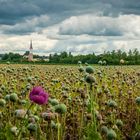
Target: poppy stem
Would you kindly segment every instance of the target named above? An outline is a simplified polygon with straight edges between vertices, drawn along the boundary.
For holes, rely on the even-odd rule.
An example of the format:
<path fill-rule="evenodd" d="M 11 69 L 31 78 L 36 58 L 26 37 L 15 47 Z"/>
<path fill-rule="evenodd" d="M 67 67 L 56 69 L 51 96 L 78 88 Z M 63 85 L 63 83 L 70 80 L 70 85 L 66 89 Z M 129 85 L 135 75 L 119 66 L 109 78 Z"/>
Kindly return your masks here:
<path fill-rule="evenodd" d="M 57 113 L 57 117 L 58 129 L 57 127 L 58 131 L 58 140 L 60 140 L 60 130 L 59 121 L 59 117 Z"/>
<path fill-rule="evenodd" d="M 27 110 L 20 124 L 21 124 L 20 127 L 19 131 L 17 135 L 17 139 L 19 137 L 22 130 L 25 118 L 29 111 L 33 105 L 33 101 Z M 22 124 L 22 122 L 23 122 L 23 123 Z M 22 126 L 21 127 L 21 125 L 22 125 Z"/>

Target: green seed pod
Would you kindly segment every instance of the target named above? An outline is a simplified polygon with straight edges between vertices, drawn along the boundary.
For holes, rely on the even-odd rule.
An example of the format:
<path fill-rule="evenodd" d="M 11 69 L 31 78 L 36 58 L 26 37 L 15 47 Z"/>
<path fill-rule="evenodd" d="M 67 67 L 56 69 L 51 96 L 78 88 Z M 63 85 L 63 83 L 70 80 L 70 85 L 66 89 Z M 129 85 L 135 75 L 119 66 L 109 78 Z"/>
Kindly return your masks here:
<path fill-rule="evenodd" d="M 11 100 L 10 99 L 10 95 L 7 95 L 3 98 L 7 101 Z"/>
<path fill-rule="evenodd" d="M 101 60 L 97 63 L 100 65 L 104 64 L 103 63 Z"/>
<path fill-rule="evenodd" d="M 120 64 L 124 64 L 125 62 L 122 58 L 120 61 Z"/>
<path fill-rule="evenodd" d="M 1 87 L 1 90 L 5 90 L 6 88 L 3 84 Z"/>
<path fill-rule="evenodd" d="M 27 80 L 29 82 L 33 81 L 32 80 L 32 77 L 28 77 Z"/>
<path fill-rule="evenodd" d="M 55 106 L 54 105 L 55 111 L 56 112 L 62 114 L 66 113 L 67 109 L 67 108 L 65 104 L 59 104 Z"/>
<path fill-rule="evenodd" d="M 16 93 L 12 93 L 10 96 L 10 101 L 15 102 L 18 100 L 18 97 Z"/>
<path fill-rule="evenodd" d="M 10 128 L 10 131 L 13 133 L 11 134 L 17 135 L 18 131 L 17 127 L 15 126 L 14 126 Z"/>
<path fill-rule="evenodd" d="M 99 70 L 98 72 L 97 70 L 97 74 L 100 75 L 103 73 Z"/>
<path fill-rule="evenodd" d="M 24 105 L 28 102 L 26 100 L 22 100 L 19 102 L 23 105 Z"/>
<path fill-rule="evenodd" d="M 118 119 L 117 121 L 116 119 L 116 124 L 118 127 L 122 127 L 123 126 L 123 122 L 122 121 Z"/>
<path fill-rule="evenodd" d="M 87 66 L 86 68 L 86 72 L 90 74 L 92 74 L 94 71 L 92 67 L 91 66 Z"/>
<path fill-rule="evenodd" d="M 117 103 L 115 101 L 111 100 L 109 101 L 108 101 L 107 105 L 110 107 L 117 107 Z"/>
<path fill-rule="evenodd" d="M 39 121 L 41 119 L 36 115 L 32 116 L 34 117 L 35 121 Z"/>
<path fill-rule="evenodd" d="M 11 63 L 8 61 L 5 63 L 8 65 Z"/>
<path fill-rule="evenodd" d="M 32 123 L 29 123 L 27 127 L 28 130 L 33 132 L 37 131 L 37 125 Z"/>
<path fill-rule="evenodd" d="M 68 101 L 72 101 L 72 99 L 69 95 L 68 100 Z"/>
<path fill-rule="evenodd" d="M 108 130 L 109 129 L 105 126 L 102 126 L 101 128 L 101 132 L 105 134 L 107 134 Z"/>
<path fill-rule="evenodd" d="M 82 64 L 82 62 L 80 61 L 78 61 L 78 64 Z"/>
<path fill-rule="evenodd" d="M 107 133 L 107 140 L 114 140 L 117 136 L 114 130 L 113 129 L 109 129 Z"/>
<path fill-rule="evenodd" d="M 26 88 L 27 91 L 30 90 L 31 86 L 30 88 L 30 85 L 27 85 Z"/>
<path fill-rule="evenodd" d="M 19 109 L 15 111 L 15 113 L 16 117 L 20 119 L 24 117 L 26 113 L 26 111 L 22 109 Z"/>
<path fill-rule="evenodd" d="M 52 129 L 56 129 L 56 125 L 54 121 L 51 121 L 51 125 Z"/>
<path fill-rule="evenodd" d="M 108 64 L 107 63 L 105 60 L 101 63 L 104 65 Z"/>
<path fill-rule="evenodd" d="M 78 72 L 83 72 L 84 70 L 84 69 L 81 65 L 78 70 L 80 71 Z"/>
<path fill-rule="evenodd" d="M 92 84 L 93 82 L 94 84 L 96 80 L 93 76 L 89 75 L 85 77 L 85 81 L 88 83 Z"/>
<path fill-rule="evenodd" d="M 3 107 L 5 106 L 6 102 L 4 99 L 0 99 L 0 106 Z"/>
<path fill-rule="evenodd" d="M 28 122 L 31 123 L 35 123 L 35 118 L 31 116 L 28 118 Z"/>
<path fill-rule="evenodd" d="M 90 113 L 86 114 L 86 118 L 87 120 L 91 120 L 92 119 L 92 115 L 93 114 Z"/>
<path fill-rule="evenodd" d="M 48 112 L 44 112 L 43 114 L 42 112 L 42 118 L 44 118 L 44 120 L 48 121 L 54 119 L 55 118 L 55 114 L 51 112 L 47 113 Z"/>
<path fill-rule="evenodd" d="M 42 111 L 42 106 L 38 106 L 36 107 L 37 111 Z"/>
<path fill-rule="evenodd" d="M 89 65 L 86 61 L 85 65 L 88 66 Z"/>
<path fill-rule="evenodd" d="M 140 97 L 137 97 L 135 100 L 136 104 L 140 105 Z"/>
<path fill-rule="evenodd" d="M 52 104 L 54 106 L 59 104 L 59 101 L 56 99 L 50 99 L 51 106 Z"/>

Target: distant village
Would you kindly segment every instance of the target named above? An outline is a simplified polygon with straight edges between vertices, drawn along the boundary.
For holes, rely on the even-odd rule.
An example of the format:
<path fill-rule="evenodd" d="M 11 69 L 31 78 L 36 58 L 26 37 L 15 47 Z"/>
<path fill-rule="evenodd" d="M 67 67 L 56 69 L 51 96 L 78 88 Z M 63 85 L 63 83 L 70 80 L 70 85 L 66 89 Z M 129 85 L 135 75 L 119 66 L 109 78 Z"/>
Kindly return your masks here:
<path fill-rule="evenodd" d="M 70 52 L 68 52 L 64 51 L 59 53 L 49 54 L 49 56 L 42 56 L 35 54 L 34 55 L 32 39 L 30 42 L 29 49 L 22 55 L 18 53 L 8 52 L 10 53 L 0 54 L 0 63 L 35 63 L 39 64 L 41 63 L 62 64 L 77 64 L 79 60 L 80 61 L 83 63 L 93 64 L 106 65 L 121 65 L 119 64 L 128 65 L 140 65 L 140 53 L 138 49 L 136 48 L 127 52 L 120 50 L 105 51 L 101 54 L 96 54 L 93 52 L 92 52 L 89 54 L 83 55 L 85 54 L 74 55 Z"/>
<path fill-rule="evenodd" d="M 30 42 L 29 50 L 27 50 L 23 55 L 17 54 L 19 53 L 14 53 L 10 52 L 5 54 L 0 54 L 0 61 L 6 61 L 7 59 L 7 61 L 20 62 L 18 61 L 23 62 L 41 62 L 39 61 L 49 62 L 49 57 L 47 56 L 41 56 L 34 54 L 33 53 L 33 48 L 32 39 Z"/>
<path fill-rule="evenodd" d="M 45 56 L 42 57 L 37 55 L 33 55 L 33 48 L 32 41 L 31 39 L 29 51 L 25 51 L 27 52 L 23 55 L 23 59 L 24 58 L 30 62 L 35 62 L 43 60 L 48 62 L 49 60 L 49 58 Z M 35 56 L 35 57 L 34 58 L 34 56 Z"/>

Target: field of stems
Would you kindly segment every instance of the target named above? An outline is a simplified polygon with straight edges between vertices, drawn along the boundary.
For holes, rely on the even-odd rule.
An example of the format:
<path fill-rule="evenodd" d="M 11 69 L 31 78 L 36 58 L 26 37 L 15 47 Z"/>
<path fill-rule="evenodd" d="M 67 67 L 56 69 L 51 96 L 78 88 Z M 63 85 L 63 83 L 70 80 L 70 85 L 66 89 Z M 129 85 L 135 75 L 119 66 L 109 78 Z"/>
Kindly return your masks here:
<path fill-rule="evenodd" d="M 140 66 L 91 66 L 87 64 L 82 64 L 79 62 L 78 66 L 40 65 L 13 65 L 15 64 L 0 65 L 0 140 L 140 140 Z"/>

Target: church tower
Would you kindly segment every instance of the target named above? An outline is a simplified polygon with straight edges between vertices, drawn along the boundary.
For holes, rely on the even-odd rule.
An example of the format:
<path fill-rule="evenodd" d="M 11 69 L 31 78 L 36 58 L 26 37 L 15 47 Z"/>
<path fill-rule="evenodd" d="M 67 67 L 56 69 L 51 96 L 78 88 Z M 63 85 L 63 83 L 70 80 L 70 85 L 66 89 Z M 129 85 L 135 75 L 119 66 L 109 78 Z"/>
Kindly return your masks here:
<path fill-rule="evenodd" d="M 32 39 L 30 42 L 30 46 L 29 50 L 30 48 L 29 52 L 28 61 L 31 61 L 29 62 L 33 61 L 33 52 Z"/>

